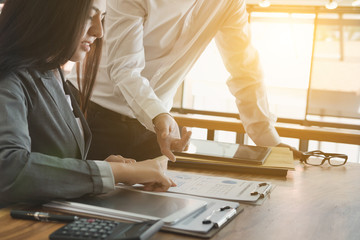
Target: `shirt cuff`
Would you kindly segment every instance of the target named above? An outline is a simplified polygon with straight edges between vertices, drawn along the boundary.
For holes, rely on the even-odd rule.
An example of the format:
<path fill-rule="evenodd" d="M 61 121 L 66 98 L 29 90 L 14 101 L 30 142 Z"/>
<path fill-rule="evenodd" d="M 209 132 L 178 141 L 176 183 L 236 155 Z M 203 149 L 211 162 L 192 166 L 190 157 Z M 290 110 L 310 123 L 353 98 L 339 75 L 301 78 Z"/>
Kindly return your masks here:
<path fill-rule="evenodd" d="M 148 106 L 147 107 L 144 111 L 146 114 L 147 118 L 142 117 L 144 116 L 138 115 L 138 120 L 143 123 L 144 126 L 149 130 L 155 132 L 153 124 L 153 119 L 157 116 L 162 113 L 168 113 L 169 115 L 169 111 L 166 108 L 161 105 L 156 104 L 152 104 Z"/>
<path fill-rule="evenodd" d="M 115 189 L 115 182 L 113 174 L 109 163 L 105 161 L 94 161 L 97 166 L 98 166 L 102 182 L 103 182 L 103 188 L 102 193 L 105 193 L 111 191 Z"/>
<path fill-rule="evenodd" d="M 268 147 L 276 146 L 281 143 L 281 141 L 280 137 L 275 128 L 271 128 L 266 131 L 261 132 L 261 135 L 257 137 L 252 138 L 252 139 L 256 145 L 261 146 L 270 146 Z"/>

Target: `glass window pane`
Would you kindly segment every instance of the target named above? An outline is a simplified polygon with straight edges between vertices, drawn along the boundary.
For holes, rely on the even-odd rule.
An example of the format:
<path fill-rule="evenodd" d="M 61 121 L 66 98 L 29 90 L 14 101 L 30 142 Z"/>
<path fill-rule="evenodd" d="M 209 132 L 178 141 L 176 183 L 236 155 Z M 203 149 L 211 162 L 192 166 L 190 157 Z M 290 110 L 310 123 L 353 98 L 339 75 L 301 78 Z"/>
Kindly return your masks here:
<path fill-rule="evenodd" d="M 318 13 L 318 18 L 321 19 L 339 19 L 339 15 L 335 13 L 320 13 L 319 15 Z"/>
<path fill-rule="evenodd" d="M 308 150 L 310 151 L 315 150 L 320 150 L 324 152 L 333 153 L 345 154 L 348 155 L 348 162 L 353 162 L 360 163 L 360 145 L 346 144 L 330 142 L 323 142 L 315 141 L 311 140 L 310 142 L 309 140 L 309 146 Z"/>
<path fill-rule="evenodd" d="M 359 26 L 344 26 L 344 57 L 345 61 L 352 65 L 353 65 L 353 70 L 356 71 L 354 75 L 356 76 L 360 76 L 360 23 L 359 21 Z"/>
<path fill-rule="evenodd" d="M 314 58 L 317 59 L 321 58 L 330 59 L 340 59 L 340 34 L 339 27 L 338 25 L 332 26 L 334 25 L 319 25 L 317 28 L 315 47 L 316 49 L 314 53 Z"/>
<path fill-rule="evenodd" d="M 197 128 L 193 127 L 195 128 L 188 128 L 188 130 L 192 131 L 192 135 L 191 138 L 195 139 L 199 139 L 206 140 L 207 138 L 207 129 L 201 128 Z"/>
<path fill-rule="evenodd" d="M 360 18 L 360 14 L 343 14 L 342 18 L 345 19 L 355 19 L 359 20 Z"/>
<path fill-rule="evenodd" d="M 307 114 L 314 115 L 353 118 L 360 118 L 360 83 L 359 79 L 360 73 L 360 26 L 346 26 L 342 27 L 343 38 L 341 39 L 340 25 L 319 25 L 317 31 L 311 80 Z"/>
<path fill-rule="evenodd" d="M 272 21 L 264 21 L 259 17 L 252 17 L 251 22 L 253 41 L 254 44 L 259 51 L 265 74 L 270 107 L 272 112 L 279 117 L 303 119 L 305 115 L 308 82 L 310 71 L 311 52 L 312 48 L 313 24 L 314 14 L 288 14 L 286 19 L 282 14 L 280 18 L 273 14 Z"/>
<path fill-rule="evenodd" d="M 223 142 L 236 143 L 236 134 L 235 132 L 223 131 L 218 130 L 220 131 L 215 131 L 215 141 Z"/>
<path fill-rule="evenodd" d="M 255 46 L 259 51 L 265 74 L 265 80 L 267 87 L 270 107 L 272 112 L 279 117 L 304 119 L 305 115 L 308 82 L 311 57 L 314 14 L 263 13 L 252 13 L 251 18 L 252 39 Z M 183 106 L 194 109 L 237 113 L 234 97 L 230 93 L 225 83 L 229 75 L 224 66 L 214 42 L 211 42 L 208 47 L 187 76 L 185 84 Z"/>
<path fill-rule="evenodd" d="M 192 109 L 225 112 L 231 112 L 236 113 L 237 109 L 235 104 L 235 100 L 227 88 L 226 81 L 229 76 L 229 74 L 225 68 L 220 55 L 217 49 L 214 41 L 212 41 L 201 56 L 187 76 L 185 82 L 184 99 L 183 103 L 185 108 L 190 108 Z"/>

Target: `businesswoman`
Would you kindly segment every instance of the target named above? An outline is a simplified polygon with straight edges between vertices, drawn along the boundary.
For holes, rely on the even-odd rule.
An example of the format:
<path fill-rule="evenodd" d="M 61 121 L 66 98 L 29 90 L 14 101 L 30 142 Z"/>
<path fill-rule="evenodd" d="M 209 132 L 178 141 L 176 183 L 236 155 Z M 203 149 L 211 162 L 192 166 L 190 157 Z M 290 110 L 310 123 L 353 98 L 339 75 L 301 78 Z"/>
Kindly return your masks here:
<path fill-rule="evenodd" d="M 78 81 L 81 86 L 81 103 L 83 110 L 86 110 L 86 104 L 91 94 L 92 85 L 96 76 L 103 33 L 103 23 L 106 5 L 105 0 L 7 0 L 0 16 L 0 203 L 21 202 L 41 202 L 61 198 L 76 198 L 88 194 L 99 194 L 113 190 L 115 183 L 120 182 L 130 184 L 143 183 L 148 190 L 165 191 L 174 183 L 164 175 L 161 161 L 153 160 L 138 162 L 118 156 L 109 156 L 105 161 L 85 160 L 91 139 L 91 134 L 80 108 L 72 96 L 65 82 L 60 67 L 69 60 L 77 62 L 84 60 L 80 68 L 83 78 Z"/>

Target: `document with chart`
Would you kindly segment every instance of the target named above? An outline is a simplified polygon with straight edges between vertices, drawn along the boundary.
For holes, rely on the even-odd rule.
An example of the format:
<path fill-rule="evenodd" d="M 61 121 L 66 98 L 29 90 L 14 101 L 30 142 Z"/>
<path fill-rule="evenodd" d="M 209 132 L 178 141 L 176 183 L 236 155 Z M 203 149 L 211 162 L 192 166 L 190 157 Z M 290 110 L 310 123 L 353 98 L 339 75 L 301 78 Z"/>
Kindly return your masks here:
<path fill-rule="evenodd" d="M 170 192 L 193 195 L 211 198 L 247 202 L 252 203 L 265 198 L 269 194 L 273 187 L 270 182 L 248 181 L 231 178 L 217 177 L 198 174 L 187 173 L 179 171 L 168 170 L 165 174 L 172 179 L 177 185 L 176 187 L 171 187 L 168 191 Z"/>

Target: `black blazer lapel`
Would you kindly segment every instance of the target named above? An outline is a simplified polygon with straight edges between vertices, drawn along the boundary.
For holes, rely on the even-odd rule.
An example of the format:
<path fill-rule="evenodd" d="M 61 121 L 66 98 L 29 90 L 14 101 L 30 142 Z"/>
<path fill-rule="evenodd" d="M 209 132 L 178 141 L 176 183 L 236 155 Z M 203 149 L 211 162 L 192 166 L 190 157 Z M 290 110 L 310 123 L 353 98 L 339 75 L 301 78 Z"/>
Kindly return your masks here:
<path fill-rule="evenodd" d="M 89 150 L 92 137 L 91 131 L 83 114 L 79 106 L 75 97 L 66 82 L 63 79 L 63 84 L 65 93 L 68 94 L 71 98 L 72 105 L 75 116 L 79 118 L 81 122 L 83 129 L 85 141 L 85 153 L 84 158 L 86 159 L 87 154 Z"/>
<path fill-rule="evenodd" d="M 85 151 L 85 143 L 74 115 L 65 97 L 63 92 L 61 90 L 59 85 L 53 74 L 50 73 L 45 76 L 40 77 L 41 80 L 49 94 L 53 100 L 65 122 L 71 130 L 77 143 L 81 153 L 83 159 L 87 158 L 86 157 L 87 151 Z"/>

